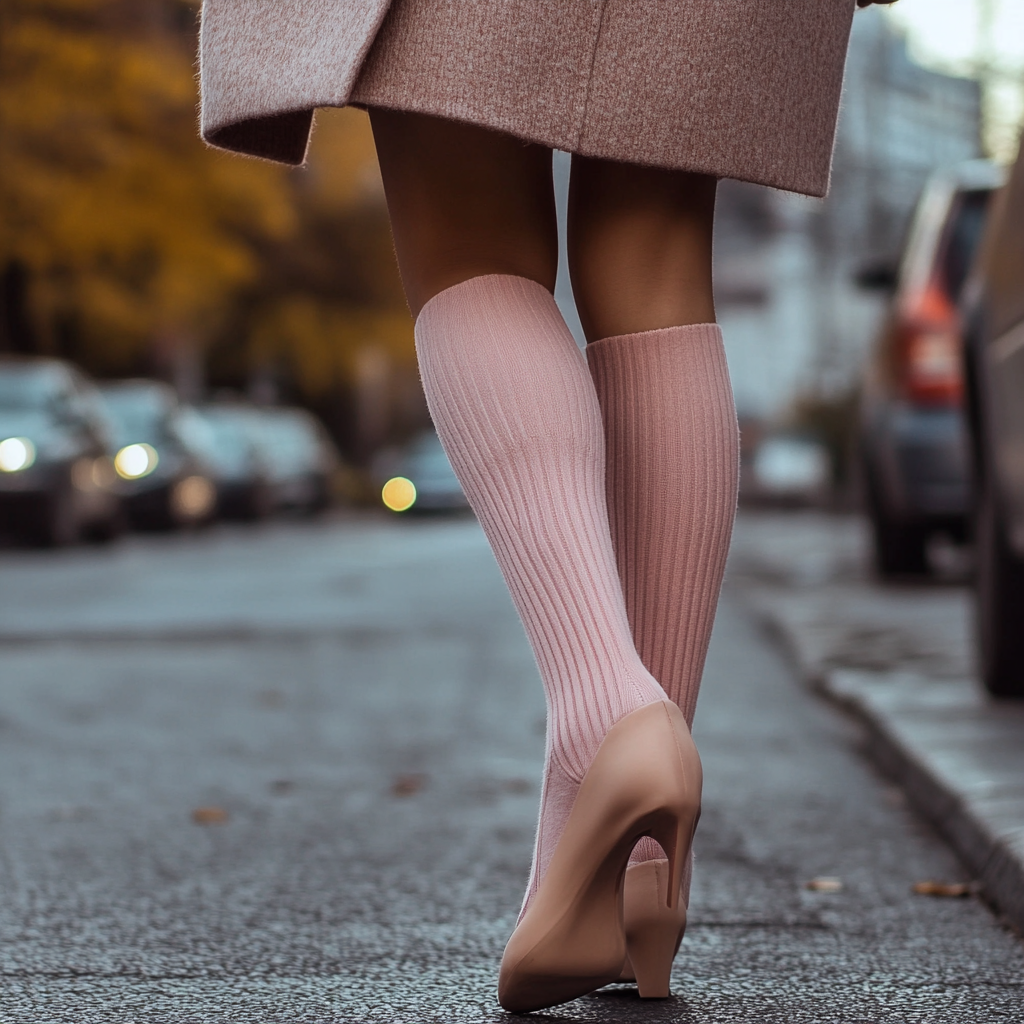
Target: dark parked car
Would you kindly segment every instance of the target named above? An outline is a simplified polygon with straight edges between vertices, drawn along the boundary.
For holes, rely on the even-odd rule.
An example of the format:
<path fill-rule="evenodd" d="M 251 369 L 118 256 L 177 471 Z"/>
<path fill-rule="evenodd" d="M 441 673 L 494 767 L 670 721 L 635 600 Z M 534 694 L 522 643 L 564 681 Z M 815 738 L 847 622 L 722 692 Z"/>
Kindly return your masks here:
<path fill-rule="evenodd" d="M 1008 185 L 997 197 L 965 296 L 967 388 L 974 471 L 974 510 L 976 541 L 977 635 L 982 680 L 994 695 L 1024 697 L 1024 155 L 1019 156 Z"/>
<path fill-rule="evenodd" d="M 44 545 L 69 544 L 84 535 L 106 540 L 122 532 L 122 513 L 115 490 L 110 435 L 94 386 L 75 368 L 53 359 L 0 358 L 0 513 L 7 529 L 32 542 Z"/>
<path fill-rule="evenodd" d="M 1005 178 L 1002 170 L 988 161 L 972 161 L 934 174 L 925 188 L 916 211 L 901 262 L 890 307 L 867 366 L 860 415 L 860 440 L 867 505 L 872 526 L 877 569 L 883 577 L 928 571 L 927 545 L 931 534 L 941 530 L 960 540 L 968 534 L 969 470 L 963 402 L 962 327 L 958 306 L 993 193 Z"/>
<path fill-rule="evenodd" d="M 468 508 L 468 502 L 437 435 L 433 430 L 427 430 L 416 436 L 404 449 L 384 454 L 377 464 L 377 475 L 383 479 L 382 500 L 387 507 L 396 512 L 428 512 L 459 511 Z"/>
<path fill-rule="evenodd" d="M 228 519 L 253 520 L 262 519 L 271 513 L 274 499 L 267 461 L 262 453 L 251 422 L 252 412 L 248 407 L 226 404 L 207 406 L 197 410 L 207 433 L 207 458 L 214 470 L 218 516 Z"/>
<path fill-rule="evenodd" d="M 196 524 L 208 520 L 215 511 L 216 493 L 212 471 L 205 458 L 203 439 L 196 437 L 196 424 L 179 404 L 173 389 L 162 383 L 146 380 L 131 380 L 104 385 L 100 391 L 112 426 L 117 450 L 113 462 L 123 503 L 133 525 L 162 529 Z"/>

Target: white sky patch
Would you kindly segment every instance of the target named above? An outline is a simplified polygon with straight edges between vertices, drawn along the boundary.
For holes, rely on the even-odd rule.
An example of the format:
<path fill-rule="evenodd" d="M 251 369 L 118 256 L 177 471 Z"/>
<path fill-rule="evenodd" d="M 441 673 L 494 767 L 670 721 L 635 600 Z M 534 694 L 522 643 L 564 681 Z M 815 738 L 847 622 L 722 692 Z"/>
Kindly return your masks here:
<path fill-rule="evenodd" d="M 901 0 L 886 10 L 890 17 L 908 30 L 914 56 L 924 63 L 938 64 L 968 72 L 982 54 L 981 15 L 985 0 Z M 989 41 L 994 59 L 1024 73 L 1024 0 L 987 0 L 991 10 L 992 29 Z"/>
<path fill-rule="evenodd" d="M 901 0 L 885 10 L 888 16 L 907 31 L 912 57 L 919 63 L 949 73 L 980 77 L 984 84 L 984 134 L 987 148 L 993 155 L 1008 161 L 1016 152 L 1018 135 L 1024 118 L 1024 0 Z M 987 12 L 988 29 L 983 28 Z"/>

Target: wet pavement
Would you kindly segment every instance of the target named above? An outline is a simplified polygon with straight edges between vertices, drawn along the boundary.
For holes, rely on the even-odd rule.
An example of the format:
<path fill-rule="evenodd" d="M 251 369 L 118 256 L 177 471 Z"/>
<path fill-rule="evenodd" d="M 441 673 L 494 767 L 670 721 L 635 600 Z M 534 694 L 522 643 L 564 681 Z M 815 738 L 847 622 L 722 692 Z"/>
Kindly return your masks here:
<path fill-rule="evenodd" d="M 471 519 L 390 521 L 369 518 L 134 540 L 111 550 L 0 554 L 0 1020 L 5 1024 L 359 1022 L 485 1022 L 507 1019 L 493 1000 L 497 963 L 516 914 L 529 863 L 542 744 L 543 700 L 527 645 L 482 536 Z M 917 880 L 967 878 L 952 854 L 859 755 L 860 726 L 811 695 L 746 606 L 753 577 L 736 570 L 729 581 L 716 629 L 695 731 L 707 778 L 690 925 L 675 971 L 673 1000 L 641 1004 L 628 986 L 609 990 L 533 1017 L 541 1020 L 935 1024 L 1021 1020 L 1024 1003 L 1024 944 L 978 900 L 914 896 Z M 804 883 L 821 875 L 842 879 L 839 892 L 810 891 Z M 841 539 L 816 556 L 828 564 Z"/>

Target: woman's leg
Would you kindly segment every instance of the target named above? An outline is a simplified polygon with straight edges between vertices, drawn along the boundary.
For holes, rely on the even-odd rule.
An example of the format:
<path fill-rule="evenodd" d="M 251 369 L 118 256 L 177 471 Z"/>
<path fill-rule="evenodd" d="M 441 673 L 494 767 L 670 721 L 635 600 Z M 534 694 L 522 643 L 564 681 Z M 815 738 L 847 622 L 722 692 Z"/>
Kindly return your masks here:
<path fill-rule="evenodd" d="M 608 499 L 613 538 L 634 639 L 645 664 L 691 724 L 725 564 L 737 497 L 738 432 L 721 336 L 714 319 L 711 266 L 715 181 L 706 176 L 573 157 L 570 196 L 569 253 L 574 294 L 588 339 L 588 358 L 597 387 L 606 432 Z"/>
<path fill-rule="evenodd" d="M 627 713 L 666 696 L 640 662 L 631 637 L 608 526 L 603 428 L 593 381 L 552 297 L 557 251 L 549 151 L 495 133 L 421 116 L 373 111 L 372 118 L 402 274 L 416 318 L 416 343 L 425 393 L 438 433 L 495 553 L 536 655 L 547 697 L 549 724 L 544 791 L 530 894 L 536 890 L 570 810 L 578 786 L 607 730 Z"/>
<path fill-rule="evenodd" d="M 434 117 L 395 111 L 371 110 L 370 116 L 386 194 L 400 270 L 411 311 L 415 318 L 430 298 L 449 287 L 478 276 L 498 274 L 529 278 L 553 292 L 557 267 L 557 241 L 550 150 L 504 134 Z"/>
<path fill-rule="evenodd" d="M 707 176 L 574 156 L 571 173 L 568 246 L 573 291 L 588 341 L 684 325 L 713 323 L 715 319 L 712 283 L 712 241 L 716 180 Z"/>

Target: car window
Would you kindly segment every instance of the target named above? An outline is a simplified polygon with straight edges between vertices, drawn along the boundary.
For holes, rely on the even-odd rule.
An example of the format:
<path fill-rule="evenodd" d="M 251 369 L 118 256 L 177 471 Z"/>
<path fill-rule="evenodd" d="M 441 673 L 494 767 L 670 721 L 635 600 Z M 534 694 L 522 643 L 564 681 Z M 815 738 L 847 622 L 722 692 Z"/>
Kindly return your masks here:
<path fill-rule="evenodd" d="M 141 442 L 157 445 L 166 439 L 168 417 L 172 411 L 163 395 L 154 389 L 112 388 L 101 391 L 105 407 L 119 445 Z"/>
<path fill-rule="evenodd" d="M 962 193 L 949 226 L 943 256 L 941 271 L 946 292 L 954 301 L 958 301 L 972 263 L 982 232 L 988 207 L 992 194 L 988 189 Z"/>
<path fill-rule="evenodd" d="M 178 435 L 187 447 L 206 456 L 212 454 L 216 446 L 215 434 L 207 422 L 192 408 L 186 407 L 179 410 L 173 421 L 173 426 Z"/>
<path fill-rule="evenodd" d="M 78 372 L 72 371 L 69 374 L 68 389 L 66 394 L 69 410 L 73 416 L 95 427 L 105 421 L 100 398 L 95 386 L 86 378 Z"/>
<path fill-rule="evenodd" d="M 59 397 L 61 391 L 59 378 L 51 372 L 41 371 L 37 368 L 13 367 L 5 367 L 0 372 L 0 410 L 25 412 L 43 410 L 51 407 Z"/>

